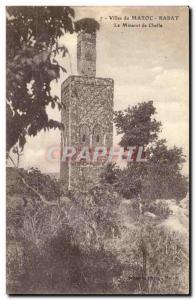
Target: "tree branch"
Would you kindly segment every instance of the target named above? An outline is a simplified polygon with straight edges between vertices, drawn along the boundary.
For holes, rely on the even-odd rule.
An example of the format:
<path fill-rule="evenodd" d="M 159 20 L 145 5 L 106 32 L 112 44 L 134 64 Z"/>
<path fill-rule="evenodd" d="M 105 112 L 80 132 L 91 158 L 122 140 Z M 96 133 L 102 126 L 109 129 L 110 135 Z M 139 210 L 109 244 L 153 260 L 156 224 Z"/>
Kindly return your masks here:
<path fill-rule="evenodd" d="M 25 180 L 23 176 L 14 162 L 10 155 L 8 153 L 8 158 L 10 159 L 18 173 L 21 178 L 24 185 L 33 192 L 34 192 L 35 195 L 36 193 L 36 197 L 37 195 L 39 199 L 45 204 L 52 206 L 58 205 L 58 202 L 53 202 L 55 201 L 51 202 L 46 200 L 45 197 L 34 188 L 28 184 Z"/>
<path fill-rule="evenodd" d="M 53 202 L 47 201 L 43 195 L 41 194 L 35 189 L 28 184 L 23 177 L 24 176 L 21 176 L 23 184 L 37 195 L 42 202 L 48 205 L 58 205 L 58 204 L 57 202 Z"/>

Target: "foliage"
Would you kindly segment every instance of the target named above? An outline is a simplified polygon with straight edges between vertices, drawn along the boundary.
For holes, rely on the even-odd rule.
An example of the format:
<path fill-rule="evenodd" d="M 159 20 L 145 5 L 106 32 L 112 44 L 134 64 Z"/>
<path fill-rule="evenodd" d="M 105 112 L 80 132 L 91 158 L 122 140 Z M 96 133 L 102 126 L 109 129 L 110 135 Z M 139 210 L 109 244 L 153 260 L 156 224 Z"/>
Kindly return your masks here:
<path fill-rule="evenodd" d="M 141 195 L 141 199 L 175 199 L 180 200 L 185 197 L 188 190 L 188 182 L 186 177 L 180 173 L 181 165 L 183 163 L 184 159 L 181 148 L 175 147 L 169 150 L 165 142 L 160 141 L 152 150 L 153 151 L 147 161 L 148 162 L 130 162 L 125 169 L 120 169 L 115 166 L 110 166 L 105 171 L 103 175 L 104 180 L 109 183 L 112 184 L 116 191 L 124 197 L 130 199 Z M 163 149 L 163 153 L 162 154 L 161 145 Z M 158 146 L 160 142 L 161 146 Z"/>
<path fill-rule="evenodd" d="M 146 162 L 133 161 L 128 163 L 126 168 L 120 170 L 113 166 L 107 169 L 104 175 L 104 179 L 108 182 L 113 184 L 118 192 L 123 195 L 126 199 L 137 197 L 140 195 L 142 199 L 159 199 L 157 198 L 169 199 L 173 198 L 180 200 L 184 198 L 188 189 L 188 185 L 187 178 L 181 174 L 182 165 L 185 161 L 185 157 L 181 148 L 175 146 L 172 148 L 168 148 L 165 140 L 161 140 L 157 137 L 160 130 L 161 123 L 156 121 L 153 117 L 156 111 L 152 101 L 141 103 L 131 108 L 129 107 L 124 112 L 120 111 L 116 112 L 115 117 L 115 123 L 119 134 L 123 134 L 120 143 L 120 145 L 127 148 L 129 146 L 145 146 L 145 154 Z"/>
<path fill-rule="evenodd" d="M 155 108 L 152 101 L 147 102 L 143 102 L 136 105 L 132 107 L 129 107 L 123 111 L 116 111 L 114 121 L 117 129 L 117 133 L 123 135 L 119 144 L 124 147 L 133 146 L 145 146 L 151 143 L 157 139 L 158 134 L 160 130 L 161 123 L 156 121 L 153 116 L 156 112 Z"/>
<path fill-rule="evenodd" d="M 89 193 L 86 192 L 85 182 L 81 181 L 79 185 L 67 196 L 60 195 L 60 200 L 58 199 L 61 188 L 59 182 L 49 176 L 42 174 L 36 169 L 32 169 L 28 174 L 24 169 L 22 175 L 30 185 L 53 199 L 47 198 L 48 202 L 55 199 L 55 192 L 57 205 L 51 207 L 40 201 L 39 197 L 31 191 L 27 190 L 20 179 L 14 193 L 14 188 L 11 184 L 11 193 L 8 192 L 8 201 L 14 198 L 18 197 L 18 204 L 15 208 L 12 201 L 7 209 L 8 226 L 7 231 L 9 244 L 14 246 L 14 250 L 8 251 L 7 265 L 9 277 L 8 284 L 8 289 L 15 292 L 20 291 L 29 292 L 36 291 L 41 293 L 48 292 L 71 292 L 107 291 L 113 288 L 113 275 L 119 276 L 121 273 L 121 265 L 117 260 L 115 255 L 105 248 L 107 241 L 115 237 L 119 236 L 119 230 L 120 222 L 118 219 L 117 209 L 119 204 L 116 193 L 104 186 L 95 186 L 91 183 L 89 187 Z M 13 263 L 13 257 L 14 251 L 21 254 L 18 258 L 18 263 L 20 267 L 18 272 L 14 272 Z M 20 219 L 19 223 L 15 222 Z M 19 244 L 15 243 L 19 240 Z"/>
<path fill-rule="evenodd" d="M 58 39 L 66 32 L 73 33 L 73 24 L 72 19 L 74 16 L 74 10 L 68 7 L 50 7 L 46 6 L 22 7 L 7 7 L 7 40 L 6 38 L 7 71 L 7 152 L 19 141 L 19 145 L 23 147 L 26 141 L 26 135 L 34 136 L 42 129 L 47 130 L 51 128 L 62 128 L 62 124 L 57 121 L 48 118 L 46 109 L 50 104 L 52 108 L 57 106 L 60 110 L 62 105 L 59 98 L 51 93 L 51 82 L 58 79 L 60 75 L 60 70 L 67 72 L 64 68 L 60 66 L 55 57 L 61 53 L 64 57 L 68 50 L 63 46 L 58 46 Z"/>
<path fill-rule="evenodd" d="M 24 169 L 22 173 L 27 183 L 28 183 L 33 187 L 39 192 L 47 198 L 45 199 L 49 199 L 50 203 L 52 201 L 59 201 L 60 197 L 62 194 L 62 189 L 59 181 L 54 177 L 49 176 L 51 175 L 41 173 L 40 169 L 34 168 L 30 168 L 27 173 Z M 35 196 L 32 190 L 27 190 L 27 195 L 31 197 Z M 25 197 L 25 193 L 23 193 L 24 195 Z"/>
<path fill-rule="evenodd" d="M 188 268 L 187 255 L 188 251 L 182 235 L 178 232 L 169 232 L 164 228 L 151 223 L 152 222 L 147 222 L 142 219 L 137 227 L 128 231 L 123 238 L 124 239 L 118 259 L 122 262 L 126 262 L 122 275 L 115 281 L 119 291 L 120 290 L 137 294 L 171 294 L 186 293 L 187 289 L 187 280 Z M 143 269 L 143 254 L 145 258 L 145 274 L 142 273 Z"/>
<path fill-rule="evenodd" d="M 128 167 L 123 169 L 118 172 L 118 181 L 115 186 L 118 192 L 128 199 L 136 197 L 140 194 L 142 194 L 143 180 L 144 176 L 146 172 L 146 165 L 142 163 L 136 162 L 133 163 L 128 165 Z"/>
<path fill-rule="evenodd" d="M 172 212 L 169 207 L 166 201 L 158 201 L 158 202 L 153 200 L 153 201 L 144 199 L 143 202 L 143 213 L 148 211 L 154 214 L 159 217 L 159 218 L 164 219 L 168 218 L 172 213 Z"/>
<path fill-rule="evenodd" d="M 185 157 L 181 148 L 175 146 L 172 148 L 168 148 L 165 140 L 158 140 L 155 144 L 151 146 L 149 150 L 150 154 L 147 165 L 148 165 L 147 172 L 143 186 L 145 192 L 148 198 L 155 199 L 162 198 L 167 199 L 171 199 L 173 198 L 179 200 L 183 199 L 185 197 L 188 190 L 188 185 L 187 178 L 180 173 L 181 171 L 182 165 L 185 161 Z"/>
<path fill-rule="evenodd" d="M 101 182 L 106 182 L 110 184 L 111 184 L 115 183 L 118 178 L 119 167 L 114 163 L 115 164 L 111 163 L 108 163 L 105 167 L 104 171 L 103 171 L 101 176 L 102 178 Z"/>
<path fill-rule="evenodd" d="M 86 249 L 86 247 L 91 247 L 95 249 L 99 249 L 104 248 L 104 244 L 106 240 L 111 238 L 120 234 L 119 228 L 120 224 L 118 213 L 118 208 L 120 204 L 117 193 L 113 190 L 112 186 L 103 184 L 97 186 L 92 183 L 87 183 L 86 185 L 85 179 L 81 178 L 77 185 L 71 193 L 70 197 L 71 203 L 67 212 L 68 217 L 72 228 L 75 228 L 75 239 L 80 245 Z"/>
<path fill-rule="evenodd" d="M 8 168 L 9 172 L 9 177 L 14 177 L 13 179 L 17 184 L 11 185 L 9 183 L 9 195 L 17 194 L 22 195 L 25 206 L 29 197 L 36 201 L 40 202 L 41 200 L 38 194 L 42 195 L 46 199 L 48 199 L 48 204 L 56 201 L 56 205 L 60 198 L 63 193 L 61 185 L 59 181 L 54 177 L 49 176 L 51 175 L 41 173 L 39 169 L 35 168 L 31 168 L 27 171 L 21 168 L 17 169 L 17 171 L 13 172 L 14 168 Z M 13 181 L 9 178 L 8 179 L 9 181 Z M 23 182 L 25 179 L 25 185 Z"/>
<path fill-rule="evenodd" d="M 91 18 L 84 18 L 75 22 L 75 31 L 77 32 L 81 30 L 86 31 L 84 32 L 91 33 L 96 32 L 96 30 L 99 30 L 99 24 L 98 22 Z"/>
<path fill-rule="evenodd" d="M 81 178 L 74 190 L 68 195 L 61 195 L 58 202 L 60 186 L 59 182 L 40 173 L 35 169 L 28 173 L 23 170 L 23 175 L 30 185 L 44 192 L 44 187 L 49 191 L 49 187 L 59 185 L 55 190 L 57 205 L 53 206 L 47 205 L 25 188 L 19 176 L 16 185 L 16 171 L 10 168 L 8 172 L 7 204 L 7 290 L 12 293 L 129 293 L 173 293 L 186 291 L 184 277 L 187 273 L 186 267 L 187 263 L 187 250 L 183 238 L 177 233 L 171 233 L 158 222 L 146 219 L 144 215 L 140 216 L 136 207 L 132 206 L 130 211 L 125 210 L 127 214 L 127 220 L 132 220 L 130 225 L 121 220 L 126 216 L 120 210 L 122 198 L 115 190 L 112 184 L 103 184 L 96 186 L 91 182 L 85 182 L 84 178 Z M 157 207 L 150 202 L 144 202 L 144 210 L 150 209 L 164 220 L 167 216 L 161 212 L 166 211 L 164 203 Z M 42 184 L 37 186 L 37 176 Z M 145 268 L 142 262 L 145 258 Z"/>

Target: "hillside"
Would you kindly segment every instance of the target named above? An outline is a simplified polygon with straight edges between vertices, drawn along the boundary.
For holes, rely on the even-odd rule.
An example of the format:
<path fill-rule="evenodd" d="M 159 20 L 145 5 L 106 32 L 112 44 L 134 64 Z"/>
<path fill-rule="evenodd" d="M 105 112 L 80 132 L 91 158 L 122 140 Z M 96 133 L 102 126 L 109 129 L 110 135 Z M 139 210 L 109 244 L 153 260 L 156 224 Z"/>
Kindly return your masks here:
<path fill-rule="evenodd" d="M 104 190 L 104 187 L 93 187 L 89 198 L 82 186 L 72 195 L 68 202 L 63 202 L 59 206 L 48 206 L 43 203 L 25 188 L 16 170 L 8 167 L 7 172 L 7 272 L 8 284 L 7 288 L 10 293 L 22 290 L 24 281 L 26 287 L 25 294 L 33 291 L 38 293 L 59 291 L 64 292 L 78 292 L 85 293 L 93 288 L 94 293 L 101 292 L 129 293 L 188 293 L 188 258 L 189 254 L 188 243 L 188 196 L 178 203 L 174 200 L 157 200 L 140 215 L 136 199 L 126 200 L 110 190 Z M 145 270 L 144 272 L 143 259 L 145 254 Z M 166 215 L 161 212 L 165 208 Z M 141 277 L 145 276 L 144 282 Z M 53 279 L 58 277 L 57 282 Z M 79 282 L 79 286 L 74 282 Z"/>

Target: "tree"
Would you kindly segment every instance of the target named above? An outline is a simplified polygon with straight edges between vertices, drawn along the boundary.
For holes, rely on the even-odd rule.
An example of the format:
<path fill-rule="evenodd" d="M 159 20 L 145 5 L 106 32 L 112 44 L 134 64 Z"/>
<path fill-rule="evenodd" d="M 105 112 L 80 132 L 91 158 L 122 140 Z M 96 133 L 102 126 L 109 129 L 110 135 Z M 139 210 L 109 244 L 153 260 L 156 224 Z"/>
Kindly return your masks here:
<path fill-rule="evenodd" d="M 129 107 L 123 111 L 116 111 L 114 121 L 117 129 L 117 133 L 123 135 L 119 144 L 124 147 L 131 146 L 145 146 L 152 142 L 156 140 L 160 131 L 161 123 L 155 120 L 154 115 L 156 111 L 152 101 L 140 103 L 132 107 Z"/>
<path fill-rule="evenodd" d="M 168 148 L 165 140 L 157 140 L 149 149 L 150 157 L 149 155 L 147 166 L 147 174 L 146 174 L 143 187 L 147 198 L 154 199 L 160 198 L 169 199 L 174 198 L 180 200 L 184 198 L 188 190 L 188 182 L 186 177 L 181 174 L 182 165 L 186 160 L 182 148 L 174 146 L 173 148 Z"/>
<path fill-rule="evenodd" d="M 55 57 L 60 54 L 64 57 L 68 51 L 65 46 L 58 46 L 58 40 L 65 32 L 74 33 L 73 23 L 74 11 L 71 7 L 56 7 L 39 6 L 35 7 L 7 7 L 7 36 L 6 40 L 7 72 L 7 92 L 6 96 L 7 118 L 7 152 L 18 142 L 20 147 L 23 147 L 26 141 L 26 135 L 34 136 L 41 130 L 48 130 L 51 128 L 62 128 L 62 124 L 54 120 L 48 118 L 46 109 L 50 104 L 53 109 L 57 106 L 60 110 L 62 106 L 59 98 L 51 93 L 50 82 L 58 79 L 60 75 L 60 70 L 67 72 L 64 68 L 60 66 Z"/>
<path fill-rule="evenodd" d="M 185 161 L 185 157 L 181 148 L 175 146 L 169 149 L 166 144 L 166 140 L 158 140 L 158 134 L 160 131 L 161 123 L 156 121 L 153 116 L 156 111 L 152 101 L 144 102 L 130 108 L 129 106 L 124 112 L 120 111 L 115 113 L 115 121 L 118 133 L 123 135 L 119 144 L 124 147 L 133 146 L 145 146 L 145 152 L 146 162 L 133 161 L 128 163 L 126 168 L 120 170 L 113 166 L 109 166 L 105 172 L 104 179 L 108 182 L 114 184 L 117 191 L 127 198 L 150 199 L 164 198 L 167 199 L 174 198 L 179 200 L 185 197 L 188 189 L 188 185 L 186 177 L 181 174 L 182 165 Z M 142 203 L 142 206 L 147 205 L 149 204 Z"/>

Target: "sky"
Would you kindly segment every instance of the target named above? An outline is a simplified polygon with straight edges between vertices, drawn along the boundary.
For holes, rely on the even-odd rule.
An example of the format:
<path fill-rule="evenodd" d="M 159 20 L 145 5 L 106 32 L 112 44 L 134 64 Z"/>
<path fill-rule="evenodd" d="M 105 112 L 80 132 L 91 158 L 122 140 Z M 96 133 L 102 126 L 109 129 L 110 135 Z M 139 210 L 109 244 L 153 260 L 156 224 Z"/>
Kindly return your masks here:
<path fill-rule="evenodd" d="M 183 148 L 185 154 L 188 156 L 188 126 L 189 92 L 188 88 L 189 82 L 189 76 L 188 15 L 188 7 L 75 7 L 75 19 L 88 18 L 95 18 L 100 24 L 100 29 L 97 33 L 97 54 L 96 77 L 114 78 L 114 110 L 121 110 L 140 102 L 152 100 L 157 111 L 155 118 L 161 121 L 163 126 L 159 137 L 167 139 L 168 146 L 179 146 Z M 21 159 L 20 166 L 26 168 L 33 167 L 37 167 L 44 172 L 59 172 L 59 161 L 48 161 L 48 151 L 54 146 L 58 147 L 60 144 L 60 132 L 56 130 L 52 130 L 46 133 L 42 132 L 34 138 L 28 138 Z M 61 73 L 60 81 L 51 83 L 52 93 L 61 96 L 61 83 L 71 74 L 77 74 L 76 61 L 76 48 L 77 38 L 76 34 L 65 34 L 59 41 L 60 45 L 64 45 L 69 48 L 70 57 L 57 57 L 60 64 L 67 69 L 67 73 Z M 48 112 L 50 117 L 60 121 L 60 111 L 48 108 Z M 110 16 L 121 17 L 123 20 L 126 15 L 130 20 L 126 21 L 122 20 L 116 21 L 110 20 Z M 116 135 L 116 131 L 114 128 L 114 145 L 118 143 L 121 138 Z M 183 169 L 184 174 L 188 174 L 188 164 L 186 163 Z M 122 27 L 123 22 L 132 25 L 129 27 Z M 131 20 L 134 17 L 144 20 Z M 120 25 L 120 27 L 114 27 L 114 23 Z M 149 17 L 154 20 L 145 20 Z M 132 27 L 133 25 L 137 25 L 141 27 Z M 147 26 L 142 28 L 143 23 Z M 173 20 L 168 20 L 169 16 Z"/>

